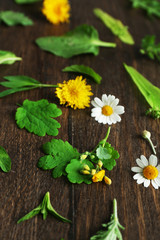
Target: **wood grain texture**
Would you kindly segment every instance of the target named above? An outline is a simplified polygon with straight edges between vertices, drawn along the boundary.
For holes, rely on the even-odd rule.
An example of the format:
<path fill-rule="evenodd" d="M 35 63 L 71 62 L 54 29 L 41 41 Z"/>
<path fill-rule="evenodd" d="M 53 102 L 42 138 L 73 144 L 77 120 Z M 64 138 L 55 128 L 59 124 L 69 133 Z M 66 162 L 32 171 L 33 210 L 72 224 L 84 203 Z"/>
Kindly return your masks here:
<path fill-rule="evenodd" d="M 103 0 L 99 1 L 93 0 L 70 0 L 72 9 L 72 17 L 69 25 L 65 24 L 54 26 L 45 20 L 40 11 L 41 3 L 30 5 L 16 5 L 12 0 L 1 0 L 0 10 L 12 10 L 25 12 L 34 22 L 34 26 L 26 27 L 17 26 L 13 27 L 8 27 L 2 24 L 0 26 L 0 49 L 11 51 L 23 58 L 23 62 L 18 62 L 10 66 L 4 65 L 0 67 L 0 82 L 2 77 L 8 75 L 26 75 L 34 78 L 43 83 L 50 83 L 55 84 L 77 76 L 73 74 L 62 73 L 61 69 L 72 64 L 85 64 L 93 68 L 103 77 L 101 85 L 97 85 L 88 80 L 91 85 L 95 96 L 101 97 L 102 93 L 112 94 L 120 99 L 120 104 L 124 105 L 126 112 L 122 118 L 122 122 L 112 126 L 109 142 L 120 152 L 120 157 L 115 168 L 107 174 L 114 181 L 109 187 L 102 183 L 88 185 L 82 184 L 78 185 L 70 184 L 64 177 L 53 179 L 50 171 L 43 171 L 37 168 L 38 159 L 43 155 L 41 148 L 42 144 L 53 139 L 49 136 L 39 137 L 17 127 L 14 118 L 17 103 L 22 103 L 25 99 L 34 100 L 47 99 L 51 102 L 59 103 L 55 97 L 53 89 L 40 89 L 14 94 L 0 99 L 0 145 L 6 149 L 12 159 L 12 171 L 7 174 L 0 171 L 0 240 L 59 240 L 63 238 L 67 240 L 87 240 L 101 228 L 101 224 L 108 221 L 112 212 L 112 200 L 116 197 L 118 204 L 118 213 L 121 224 L 125 226 L 123 233 L 123 240 L 158 240 L 160 233 L 160 197 L 159 190 L 155 190 L 151 187 L 146 189 L 142 186 L 137 184 L 132 178 L 131 166 L 135 166 L 135 159 L 143 154 L 149 157 L 152 152 L 149 145 L 139 136 L 144 129 L 151 131 L 154 143 L 157 144 L 157 156 L 160 157 L 160 120 L 154 120 L 144 115 L 148 106 L 144 99 L 125 71 L 122 64 L 124 62 L 135 67 L 154 84 L 159 87 L 160 66 L 158 62 L 154 62 L 140 55 L 139 50 L 141 38 L 148 34 L 155 34 L 160 43 L 159 20 L 155 19 L 150 21 L 141 10 L 132 9 L 128 0 Z M 60 58 L 39 49 L 34 42 L 37 37 L 52 35 L 60 35 L 83 23 L 95 26 L 99 30 L 100 39 L 117 43 L 117 49 L 101 48 L 99 56 L 83 55 L 67 59 Z M 57 137 L 68 141 L 81 152 L 92 149 L 105 135 L 107 127 L 100 124 L 90 117 L 90 109 L 80 110 L 75 111 L 69 108 L 61 107 L 63 115 L 58 118 L 62 126 Z M 97 6 L 128 25 L 135 40 L 135 46 L 129 46 L 122 43 L 94 16 L 92 10 Z M 41 215 L 17 225 L 16 221 L 39 204 L 47 190 L 50 191 L 52 204 L 59 213 L 72 220 L 73 224 L 62 223 L 50 216 L 43 222 Z"/>

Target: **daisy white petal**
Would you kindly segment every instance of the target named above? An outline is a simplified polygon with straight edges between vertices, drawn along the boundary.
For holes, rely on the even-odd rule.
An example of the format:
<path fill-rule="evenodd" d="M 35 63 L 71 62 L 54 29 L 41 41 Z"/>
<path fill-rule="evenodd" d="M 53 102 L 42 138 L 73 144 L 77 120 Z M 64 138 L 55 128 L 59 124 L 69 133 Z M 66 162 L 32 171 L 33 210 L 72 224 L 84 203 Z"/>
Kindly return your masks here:
<path fill-rule="evenodd" d="M 122 106 L 117 106 L 114 108 L 114 112 L 118 114 L 123 114 L 124 112 L 124 107 Z"/>
<path fill-rule="evenodd" d="M 96 104 L 100 107 L 103 107 L 104 105 L 104 104 L 99 98 L 95 97 L 94 100 Z"/>
<path fill-rule="evenodd" d="M 159 165 L 155 168 L 157 168 L 160 173 L 160 165 Z"/>
<path fill-rule="evenodd" d="M 106 104 L 107 104 L 108 100 L 107 102 L 108 98 L 106 94 L 103 94 L 102 97 L 102 102 Z"/>
<path fill-rule="evenodd" d="M 157 189 L 158 189 L 158 185 L 157 184 L 154 180 L 155 179 L 151 180 L 151 182 L 154 188 Z"/>
<path fill-rule="evenodd" d="M 135 180 L 137 180 L 142 177 L 142 174 L 138 173 L 134 175 L 133 178 Z"/>
<path fill-rule="evenodd" d="M 111 104 L 112 109 L 113 108 L 116 107 L 119 102 L 119 99 L 117 97 Z"/>
<path fill-rule="evenodd" d="M 116 113 L 113 114 L 115 119 L 116 119 L 117 122 L 120 122 L 121 121 L 121 117 Z"/>
<path fill-rule="evenodd" d="M 144 155 L 141 155 L 140 158 L 144 165 L 147 166 L 148 166 L 148 161 Z"/>
<path fill-rule="evenodd" d="M 112 95 L 108 95 L 108 97 L 107 101 L 108 105 L 111 105 L 115 98 L 116 97 Z"/>
<path fill-rule="evenodd" d="M 157 164 L 157 157 L 156 156 L 152 154 L 149 158 L 149 164 L 153 166 L 156 166 Z"/>
<path fill-rule="evenodd" d="M 97 108 L 98 107 L 100 106 L 93 100 L 92 99 L 91 103 L 93 106 Z"/>
<path fill-rule="evenodd" d="M 138 172 L 137 173 L 143 172 L 143 169 L 139 167 L 133 167 L 130 169 L 134 172 Z"/>
<path fill-rule="evenodd" d="M 136 160 L 137 165 L 142 168 L 146 167 L 145 166 L 142 161 L 138 158 Z"/>
<path fill-rule="evenodd" d="M 145 179 L 144 183 L 144 187 L 146 187 L 147 188 L 150 184 L 150 180 L 146 179 Z"/>
<path fill-rule="evenodd" d="M 155 178 L 154 180 L 159 187 L 160 187 L 160 179 L 159 178 Z"/>
<path fill-rule="evenodd" d="M 146 180 L 144 179 L 146 178 L 142 177 L 137 180 L 137 184 L 141 184 Z"/>

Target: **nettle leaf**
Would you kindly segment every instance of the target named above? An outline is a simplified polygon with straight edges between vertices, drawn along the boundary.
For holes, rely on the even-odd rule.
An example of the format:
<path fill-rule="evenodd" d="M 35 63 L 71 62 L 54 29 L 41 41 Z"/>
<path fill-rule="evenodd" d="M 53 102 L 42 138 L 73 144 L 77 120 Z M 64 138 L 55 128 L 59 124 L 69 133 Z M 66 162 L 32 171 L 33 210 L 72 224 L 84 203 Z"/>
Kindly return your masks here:
<path fill-rule="evenodd" d="M 119 20 L 114 18 L 107 13 L 98 8 L 96 8 L 95 10 L 94 8 L 94 13 L 105 25 L 105 26 L 109 28 L 114 35 L 118 36 L 121 41 L 127 44 L 133 45 L 134 43 L 133 37 L 131 35 L 128 30 L 128 27 L 123 25 L 123 23 Z"/>
<path fill-rule="evenodd" d="M 150 59 L 154 60 L 156 58 L 159 62 L 160 60 L 160 43 L 156 44 L 155 45 L 155 41 L 156 37 L 154 35 L 150 36 L 148 36 L 150 35 L 146 36 L 142 39 L 140 52 L 143 54 L 147 55 Z"/>
<path fill-rule="evenodd" d="M 116 162 L 115 160 L 119 158 L 119 153 L 107 142 L 104 147 L 101 146 L 97 149 L 96 154 L 100 158 L 103 163 L 103 167 L 110 171 L 111 170 L 112 170 L 115 165 L 116 167 Z"/>
<path fill-rule="evenodd" d="M 17 57 L 14 53 L 7 51 L 0 50 L 0 64 L 12 64 L 16 62 L 16 61 L 20 61 L 23 59 L 21 57 Z"/>
<path fill-rule="evenodd" d="M 0 168 L 3 170 L 1 171 L 8 172 L 11 170 L 11 159 L 4 148 L 0 146 Z"/>
<path fill-rule="evenodd" d="M 160 90 L 159 88 L 155 86 L 144 77 L 135 69 L 132 67 L 125 64 L 124 65 L 124 66 L 126 70 L 129 74 L 133 81 L 136 85 L 148 103 L 151 107 L 152 108 L 147 111 L 147 114 L 149 114 L 154 118 L 160 118 Z"/>
<path fill-rule="evenodd" d="M 102 77 L 98 74 L 91 68 L 84 65 L 73 65 L 66 67 L 61 71 L 66 72 L 74 72 L 84 74 L 90 76 L 96 83 L 100 84 L 101 82 Z"/>
<path fill-rule="evenodd" d="M 146 11 L 149 17 L 153 16 L 160 17 L 160 2 L 157 0 L 131 0 L 133 8 L 140 8 Z"/>
<path fill-rule="evenodd" d="M 44 169 L 42 170 L 46 170 L 53 169 L 54 168 L 52 176 L 55 178 L 59 177 L 62 175 L 66 175 L 65 169 L 68 163 L 73 159 L 79 159 L 80 154 L 79 153 L 76 148 L 73 148 L 66 140 L 65 142 L 60 139 L 59 140 L 55 139 L 52 139 L 51 142 L 48 142 L 43 145 L 43 152 L 48 155 L 41 157 L 38 163 L 38 167 Z"/>
<path fill-rule="evenodd" d="M 36 101 L 32 101 L 26 100 L 24 101 L 22 106 L 17 109 L 16 115 L 15 117 L 17 125 L 22 129 L 22 128 L 26 128 L 26 130 L 39 136 L 44 136 L 47 134 L 53 136 L 59 135 L 58 134 L 58 129 L 56 128 L 60 128 L 60 124 L 54 119 L 62 114 L 62 112 L 59 108 L 58 109 L 56 104 L 52 104 L 47 101 L 48 100 L 43 99 L 42 100 Z"/>
<path fill-rule="evenodd" d="M 94 55 L 98 55 L 99 51 L 99 46 L 110 47 L 116 47 L 116 44 L 114 43 L 102 42 L 104 41 L 99 40 L 99 38 L 97 30 L 92 26 L 90 26 L 85 24 L 77 27 L 73 30 L 69 32 L 62 36 L 57 37 L 57 36 L 42 37 L 37 39 L 36 42 L 38 46 L 42 49 L 46 51 L 48 51 L 58 56 L 64 57 L 65 58 L 69 58 L 75 55 L 77 55 L 85 53 L 93 53 Z"/>
<path fill-rule="evenodd" d="M 70 163 L 67 165 L 66 170 L 67 174 L 68 174 L 67 176 L 68 180 L 72 183 L 77 183 L 79 184 L 83 182 L 87 184 L 91 184 L 92 182 L 92 175 L 85 175 L 81 173 L 81 170 L 83 170 L 83 167 L 86 163 L 90 168 L 91 169 L 95 168 L 94 167 L 94 166 L 89 160 L 85 160 L 81 161 L 76 159 L 72 159 Z"/>
<path fill-rule="evenodd" d="M 26 16 L 22 13 L 21 12 L 7 11 L 1 11 L 0 14 L 0 21 L 3 21 L 6 25 L 11 26 L 17 25 L 19 24 L 24 26 L 33 25 L 33 23 L 31 19 Z"/>
<path fill-rule="evenodd" d="M 43 0 L 15 0 L 15 3 L 20 4 L 29 4 L 39 2 Z"/>

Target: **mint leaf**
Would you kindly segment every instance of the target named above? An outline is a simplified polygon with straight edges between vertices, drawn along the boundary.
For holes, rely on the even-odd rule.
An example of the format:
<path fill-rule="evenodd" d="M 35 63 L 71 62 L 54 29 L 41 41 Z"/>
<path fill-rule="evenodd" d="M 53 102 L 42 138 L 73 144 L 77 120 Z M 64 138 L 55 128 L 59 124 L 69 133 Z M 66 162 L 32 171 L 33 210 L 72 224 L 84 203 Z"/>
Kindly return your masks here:
<path fill-rule="evenodd" d="M 65 142 L 59 139 L 60 140 L 54 139 L 52 139 L 51 142 L 48 142 L 43 145 L 43 152 L 48 155 L 41 157 L 38 163 L 38 167 L 43 169 L 44 170 L 52 169 L 54 168 L 52 176 L 55 178 L 59 177 L 62 175 L 66 175 L 65 169 L 68 163 L 73 159 L 78 159 L 80 155 L 77 150 L 78 149 L 73 148 L 67 141 Z"/>
<path fill-rule="evenodd" d="M 111 216 L 110 222 L 106 224 L 102 224 L 102 226 L 105 228 L 107 228 L 107 230 L 102 230 L 98 231 L 96 235 L 91 237 L 90 240 L 117 240 L 115 239 L 123 240 L 121 233 L 119 229 L 120 228 L 124 230 L 124 227 L 119 223 L 117 211 L 117 202 L 115 198 L 113 201 L 113 214 Z"/>
<path fill-rule="evenodd" d="M 115 165 L 116 167 L 116 162 L 115 160 L 119 158 L 119 153 L 107 142 L 104 147 L 101 146 L 97 149 L 96 154 L 98 157 L 102 157 L 100 158 L 103 163 L 103 167 L 110 171 L 112 170 Z"/>
<path fill-rule="evenodd" d="M 59 220 L 64 222 L 68 222 L 71 223 L 71 221 L 63 217 L 55 211 L 51 204 L 50 199 L 50 194 L 48 191 L 45 195 L 41 204 L 30 212 L 20 219 L 19 219 L 17 223 L 23 222 L 24 221 L 30 219 L 36 215 L 40 213 L 43 215 L 43 220 L 45 220 L 48 214 L 49 213 L 53 215 L 53 216 Z"/>
<path fill-rule="evenodd" d="M 61 71 L 66 72 L 74 72 L 84 74 L 90 76 L 96 83 L 100 84 L 101 82 L 102 77 L 98 74 L 91 68 L 84 65 L 73 65 L 66 67 Z"/>
<path fill-rule="evenodd" d="M 155 38 L 157 38 L 153 35 L 154 36 L 146 36 L 142 39 L 140 52 L 142 53 L 140 54 L 144 54 L 147 55 L 150 59 L 154 60 L 156 58 L 159 62 L 160 60 L 160 43 L 156 45 L 155 42 Z"/>
<path fill-rule="evenodd" d="M 26 128 L 26 130 L 39 136 L 44 136 L 47 134 L 53 136 L 59 135 L 58 134 L 58 129 L 56 128 L 60 128 L 60 124 L 54 119 L 62 114 L 61 110 L 54 104 L 49 103 L 47 100 L 43 99 L 42 100 L 36 101 L 32 101 L 26 100 L 24 101 L 22 106 L 17 109 L 16 116 L 15 115 L 16 122 L 20 129 L 21 128 Z"/>
<path fill-rule="evenodd" d="M 91 184 L 92 182 L 92 175 L 85 175 L 80 172 L 82 169 L 83 171 L 83 167 L 86 163 L 90 168 L 90 169 L 94 168 L 93 164 L 88 160 L 85 160 L 81 161 L 76 159 L 72 159 L 70 163 L 67 165 L 66 170 L 67 174 L 68 174 L 67 176 L 68 180 L 72 183 L 77 183 L 79 184 L 83 182 L 87 184 Z"/>
<path fill-rule="evenodd" d="M 93 26 L 90 26 L 85 24 L 77 27 L 73 30 L 64 35 L 59 37 L 53 36 L 39 38 L 36 40 L 36 44 L 42 49 L 46 51 L 50 52 L 58 56 L 64 57 L 65 58 L 69 58 L 75 55 L 86 53 L 93 53 L 94 55 L 98 55 L 99 51 L 99 46 L 110 47 L 116 47 L 116 44 L 114 43 L 102 42 L 104 41 L 99 40 L 98 32 L 97 31 Z"/>
<path fill-rule="evenodd" d="M 20 4 L 29 4 L 39 2 L 43 0 L 15 0 L 15 3 Z"/>
<path fill-rule="evenodd" d="M 23 59 L 21 58 L 16 56 L 14 53 L 7 51 L 0 50 L 0 64 L 12 64 L 16 62 L 16 61 L 20 61 Z"/>
<path fill-rule="evenodd" d="M 131 0 L 132 4 L 132 7 L 135 8 L 140 8 L 146 11 L 149 17 L 153 16 L 160 17 L 160 2 L 156 0 Z"/>
<path fill-rule="evenodd" d="M 19 24 L 24 26 L 33 25 L 33 23 L 31 19 L 26 16 L 22 13 L 21 12 L 7 11 L 1 11 L 0 14 L 0 21 L 3 21 L 6 25 L 11 26 L 17 25 Z"/>
<path fill-rule="evenodd" d="M 107 13 L 98 8 L 96 8 L 95 10 L 94 8 L 94 13 L 105 25 L 105 26 L 109 28 L 113 34 L 117 36 L 123 42 L 127 44 L 133 45 L 134 43 L 133 37 L 131 35 L 128 30 L 128 27 L 123 25 L 123 23 L 119 20 L 114 18 Z"/>
<path fill-rule="evenodd" d="M 133 81 L 136 85 L 148 103 L 151 107 L 152 108 L 147 111 L 147 114 L 149 114 L 154 118 L 160 118 L 160 90 L 159 88 L 155 86 L 151 83 L 137 71 L 132 67 L 125 64 L 124 65 L 124 66 L 126 70 L 129 74 Z"/>
<path fill-rule="evenodd" d="M 11 170 L 11 159 L 4 148 L 0 146 L 0 168 L 3 170 L 1 171 L 8 172 Z"/>

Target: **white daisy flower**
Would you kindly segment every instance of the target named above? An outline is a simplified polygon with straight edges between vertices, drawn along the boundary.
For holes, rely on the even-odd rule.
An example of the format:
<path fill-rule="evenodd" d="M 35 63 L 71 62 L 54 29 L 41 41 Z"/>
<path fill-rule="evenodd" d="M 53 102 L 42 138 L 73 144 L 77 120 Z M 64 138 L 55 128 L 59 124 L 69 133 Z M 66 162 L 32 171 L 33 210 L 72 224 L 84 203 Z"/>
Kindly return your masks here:
<path fill-rule="evenodd" d="M 137 162 L 138 167 L 132 167 L 131 170 L 136 173 L 133 177 L 136 181 L 137 179 L 137 184 L 144 184 L 144 187 L 148 187 L 151 182 L 153 186 L 156 190 L 157 189 L 160 187 L 160 165 L 157 166 L 157 158 L 155 155 L 151 155 L 149 158 L 149 162 L 144 155 L 141 155 L 140 159 L 136 159 L 136 164 Z"/>
<path fill-rule="evenodd" d="M 119 105 L 118 107 L 119 99 L 112 95 L 108 95 L 104 94 L 102 96 L 102 100 L 98 99 L 100 98 L 95 97 L 93 101 L 91 101 L 91 103 L 94 107 L 91 111 L 91 116 L 96 118 L 94 119 L 100 123 L 107 124 L 111 125 L 121 121 L 121 117 L 119 115 L 123 114 L 124 112 L 124 107 Z"/>

